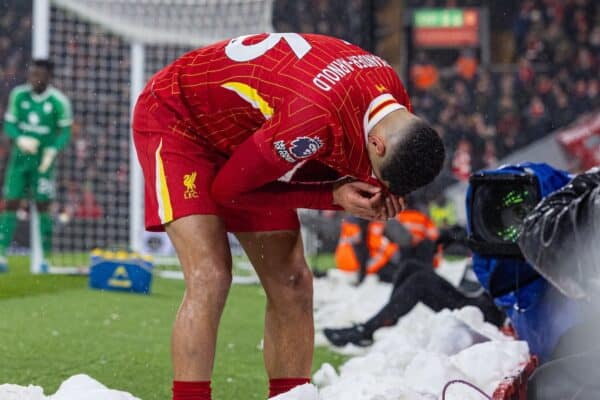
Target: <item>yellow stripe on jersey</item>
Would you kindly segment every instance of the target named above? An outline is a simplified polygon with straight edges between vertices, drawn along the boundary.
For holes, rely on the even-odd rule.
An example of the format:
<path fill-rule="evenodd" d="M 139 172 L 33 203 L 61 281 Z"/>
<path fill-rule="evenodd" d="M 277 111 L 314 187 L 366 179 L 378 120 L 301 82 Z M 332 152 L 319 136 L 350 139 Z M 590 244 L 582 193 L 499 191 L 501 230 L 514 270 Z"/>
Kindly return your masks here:
<path fill-rule="evenodd" d="M 164 170 L 164 167 L 160 152 L 162 148 L 162 139 L 155 153 L 156 171 L 156 178 L 155 187 L 158 203 L 158 211 L 160 219 L 163 224 L 173 221 L 173 214 L 172 207 Z"/>
<path fill-rule="evenodd" d="M 263 99 L 257 91 L 257 90 L 246 84 L 239 82 L 227 82 L 221 85 L 224 88 L 235 92 L 243 99 L 252 105 L 252 106 L 260 111 L 266 119 L 270 119 L 273 115 L 274 111 L 267 101 Z"/>

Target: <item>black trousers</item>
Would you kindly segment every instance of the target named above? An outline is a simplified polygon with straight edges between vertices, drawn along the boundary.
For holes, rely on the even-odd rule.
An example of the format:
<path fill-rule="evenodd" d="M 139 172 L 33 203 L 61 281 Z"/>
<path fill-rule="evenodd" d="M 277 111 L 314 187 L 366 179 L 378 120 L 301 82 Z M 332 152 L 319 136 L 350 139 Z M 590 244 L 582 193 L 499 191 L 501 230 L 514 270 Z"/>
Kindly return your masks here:
<path fill-rule="evenodd" d="M 412 259 L 404 261 L 398 268 L 394 281 L 393 291 L 387 304 L 374 316 L 365 323 L 365 330 L 371 334 L 380 327 L 395 325 L 399 318 L 410 312 L 417 303 L 421 302 L 437 312 L 445 308 L 456 309 L 469 305 L 478 307 L 483 313 L 485 320 L 500 327 L 504 320 L 504 313 L 497 308 L 490 297 L 486 293 L 474 298 L 466 296 L 444 279 L 435 273 L 431 265 Z"/>

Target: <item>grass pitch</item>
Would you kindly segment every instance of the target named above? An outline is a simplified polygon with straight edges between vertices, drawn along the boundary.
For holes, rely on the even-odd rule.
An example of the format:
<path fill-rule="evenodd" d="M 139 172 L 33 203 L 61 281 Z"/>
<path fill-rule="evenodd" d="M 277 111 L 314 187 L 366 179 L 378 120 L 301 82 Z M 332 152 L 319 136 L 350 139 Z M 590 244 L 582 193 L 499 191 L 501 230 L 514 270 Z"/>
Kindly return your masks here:
<path fill-rule="evenodd" d="M 155 278 L 150 296 L 90 290 L 87 286 L 87 276 L 30 275 L 27 257 L 10 257 L 9 261 L 10 271 L 0 276 L 0 383 L 33 384 L 42 386 L 47 394 L 53 394 L 63 380 L 75 374 L 86 373 L 111 388 L 127 391 L 144 400 L 170 399 L 171 371 L 169 350 L 171 326 L 183 292 L 183 282 Z M 262 354 L 258 347 L 262 337 L 265 297 L 263 290 L 258 286 L 234 286 L 231 291 L 221 325 L 213 383 L 213 398 L 221 400 L 266 398 L 267 379 L 262 365 Z M 341 357 L 324 349 L 316 349 L 313 372 L 325 361 L 337 365 L 343 361 Z M 329 260 L 319 260 L 319 266 L 327 265 Z"/>

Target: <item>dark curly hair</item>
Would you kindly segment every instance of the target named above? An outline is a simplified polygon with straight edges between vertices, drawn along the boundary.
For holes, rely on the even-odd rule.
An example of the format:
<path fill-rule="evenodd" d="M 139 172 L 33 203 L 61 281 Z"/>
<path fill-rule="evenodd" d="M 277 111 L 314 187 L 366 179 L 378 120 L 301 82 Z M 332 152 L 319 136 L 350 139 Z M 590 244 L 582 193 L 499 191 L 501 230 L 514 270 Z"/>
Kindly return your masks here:
<path fill-rule="evenodd" d="M 417 119 L 409 125 L 405 131 L 399 134 L 400 138 L 396 143 L 391 143 L 381 167 L 381 178 L 389 183 L 390 192 L 399 196 L 403 196 L 432 182 L 442 169 L 445 157 L 445 151 L 441 138 L 437 133 L 428 123 L 421 119 Z"/>

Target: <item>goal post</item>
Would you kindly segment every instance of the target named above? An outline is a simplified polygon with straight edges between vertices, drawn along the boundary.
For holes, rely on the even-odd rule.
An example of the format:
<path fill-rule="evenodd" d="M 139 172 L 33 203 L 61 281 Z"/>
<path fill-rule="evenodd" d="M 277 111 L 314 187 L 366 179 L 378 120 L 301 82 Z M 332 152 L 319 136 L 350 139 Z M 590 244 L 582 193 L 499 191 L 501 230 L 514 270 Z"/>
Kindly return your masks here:
<path fill-rule="evenodd" d="M 32 272 L 39 272 L 39 260 L 46 258 L 51 262 L 51 272 L 67 271 L 88 266 L 90 249 L 101 248 L 143 250 L 143 179 L 131 141 L 130 125 L 132 108 L 147 79 L 158 70 L 189 50 L 220 40 L 252 32 L 272 32 L 272 0 L 34 0 L 33 31 L 33 57 L 50 57 L 55 63 L 54 84 L 71 99 L 74 117 L 72 143 L 57 157 L 57 197 L 52 213 L 54 217 L 52 255 L 41 255 L 41 246 L 32 247 Z M 32 214 L 32 234 L 40 234 L 33 224 L 37 218 Z"/>

